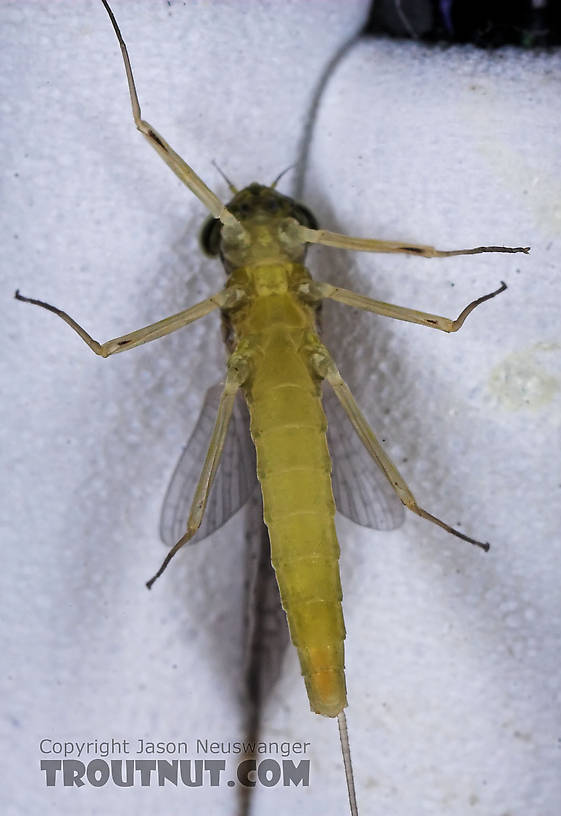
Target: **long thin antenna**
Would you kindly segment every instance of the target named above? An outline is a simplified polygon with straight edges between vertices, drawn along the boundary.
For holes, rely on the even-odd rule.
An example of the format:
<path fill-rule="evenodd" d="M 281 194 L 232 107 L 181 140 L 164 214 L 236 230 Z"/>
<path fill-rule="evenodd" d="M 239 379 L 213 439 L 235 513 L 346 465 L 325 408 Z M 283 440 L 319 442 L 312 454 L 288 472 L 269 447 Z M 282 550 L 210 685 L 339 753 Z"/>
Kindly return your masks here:
<path fill-rule="evenodd" d="M 354 778 L 350 750 L 347 722 L 344 710 L 341 710 L 337 717 L 342 755 L 345 772 L 348 794 L 351 816 L 358 816 L 358 807 L 354 782 Z"/>
<path fill-rule="evenodd" d="M 227 184 L 231 193 L 236 194 L 239 192 L 238 188 L 234 185 L 222 170 L 213 158 L 212 164 L 218 171 Z"/>
<path fill-rule="evenodd" d="M 291 164 L 286 168 L 278 175 L 270 186 L 271 189 L 275 189 L 278 183 L 285 174 L 290 170 L 296 167 L 296 164 Z"/>

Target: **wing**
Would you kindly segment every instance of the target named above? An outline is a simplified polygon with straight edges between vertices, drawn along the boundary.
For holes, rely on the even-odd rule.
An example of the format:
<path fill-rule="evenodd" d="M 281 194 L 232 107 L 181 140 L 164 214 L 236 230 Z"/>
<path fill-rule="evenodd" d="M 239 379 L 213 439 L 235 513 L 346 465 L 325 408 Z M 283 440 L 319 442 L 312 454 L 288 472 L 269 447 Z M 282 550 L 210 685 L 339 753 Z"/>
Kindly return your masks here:
<path fill-rule="evenodd" d="M 344 410 L 332 390 L 325 388 L 323 394 L 323 405 L 328 424 L 327 435 L 329 449 L 332 460 L 332 482 L 336 508 L 340 513 L 361 526 L 379 530 L 391 530 L 400 526 L 404 518 L 404 507 L 382 471 L 378 467 L 366 450 L 355 432 Z"/>
<path fill-rule="evenodd" d="M 240 393 L 236 399 L 221 460 L 209 498 L 202 523 L 197 533 L 189 543 L 200 541 L 218 529 L 246 503 L 257 482 L 254 446 L 249 433 L 249 418 L 243 397 Z M 207 450 L 215 420 L 222 391 L 222 385 L 215 385 L 207 391 L 202 409 L 192 434 L 179 459 L 165 496 L 160 519 L 160 537 L 165 544 L 172 547 L 185 532 L 191 504 Z"/>
<path fill-rule="evenodd" d="M 323 403 L 328 423 L 327 438 L 333 465 L 332 482 L 337 511 L 359 525 L 381 530 L 391 530 L 401 526 L 404 516 L 404 508 L 384 475 L 375 464 L 356 435 L 341 405 L 331 390 L 324 389 Z M 200 541 L 218 529 L 246 503 L 257 483 L 254 446 L 249 433 L 249 418 L 245 403 L 240 393 L 236 400 L 222 458 L 209 499 L 201 527 L 190 543 Z M 219 384 L 207 391 L 202 409 L 192 434 L 179 459 L 164 499 L 160 521 L 160 538 L 170 547 L 184 534 L 192 500 L 215 420 L 222 389 Z"/>

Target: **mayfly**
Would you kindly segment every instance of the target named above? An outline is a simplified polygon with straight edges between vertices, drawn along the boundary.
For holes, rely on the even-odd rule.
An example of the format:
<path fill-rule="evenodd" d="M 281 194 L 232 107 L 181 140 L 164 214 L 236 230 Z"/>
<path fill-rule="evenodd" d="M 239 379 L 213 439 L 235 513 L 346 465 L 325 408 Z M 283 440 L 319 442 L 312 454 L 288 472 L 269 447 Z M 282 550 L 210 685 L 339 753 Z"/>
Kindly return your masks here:
<path fill-rule="evenodd" d="M 431 258 L 490 252 L 529 252 L 527 247 L 482 246 L 471 249 L 441 251 L 430 246 L 383 240 L 351 237 L 321 229 L 309 209 L 276 191 L 277 181 L 268 186 L 253 183 L 239 191 L 232 186 L 233 198 L 226 205 L 142 116 L 126 47 L 107 0 L 102 0 L 111 20 L 122 52 L 136 127 L 211 214 L 201 234 L 205 249 L 223 261 L 227 279 L 225 287 L 200 303 L 146 327 L 100 344 L 66 313 L 47 303 L 15 293 L 18 299 L 51 310 L 69 324 L 96 354 L 107 357 L 169 334 L 216 310 L 221 313 L 229 356 L 224 386 L 216 402 L 216 419 L 202 469 L 189 510 L 186 530 L 176 534 L 176 521 L 183 516 L 173 514 L 180 482 L 174 479 L 165 506 L 171 513 L 163 535 L 177 537 L 158 571 L 147 584 L 151 586 L 179 550 L 195 537 L 203 522 L 208 500 L 228 438 L 228 426 L 238 417 L 238 392 L 246 398 L 257 457 L 257 473 L 263 494 L 264 516 L 270 535 L 273 562 L 293 642 L 296 646 L 312 712 L 338 719 L 351 813 L 358 813 L 344 710 L 347 704 L 343 648 L 345 634 L 341 604 L 342 596 L 338 565 L 339 550 L 334 523 L 335 505 L 355 518 L 347 480 L 338 468 L 336 446 L 347 445 L 346 467 L 352 467 L 355 445 L 342 430 L 341 419 L 349 419 L 358 439 L 386 480 L 384 521 L 367 522 L 387 530 L 399 524 L 402 505 L 454 535 L 485 550 L 490 546 L 460 532 L 419 506 L 402 477 L 377 440 L 317 331 L 318 310 L 324 299 L 447 332 L 457 332 L 473 309 L 506 289 L 506 284 L 470 303 L 455 320 L 378 301 L 331 284 L 313 280 L 304 264 L 307 245 L 318 244 L 355 251 L 401 253 Z M 322 409 L 321 386 L 324 381 L 336 398 L 328 396 Z M 329 447 L 335 456 L 332 480 Z M 326 436 L 326 413 L 333 418 Z"/>

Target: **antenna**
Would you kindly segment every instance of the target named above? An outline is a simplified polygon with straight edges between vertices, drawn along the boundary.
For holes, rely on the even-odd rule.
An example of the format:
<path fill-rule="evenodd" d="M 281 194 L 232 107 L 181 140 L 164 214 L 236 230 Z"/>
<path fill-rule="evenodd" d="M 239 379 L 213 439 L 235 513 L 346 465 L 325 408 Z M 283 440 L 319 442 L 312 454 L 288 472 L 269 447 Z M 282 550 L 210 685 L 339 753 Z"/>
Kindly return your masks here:
<path fill-rule="evenodd" d="M 218 171 L 228 185 L 229 189 L 234 195 L 240 191 L 235 186 L 225 174 L 213 158 L 212 164 Z"/>

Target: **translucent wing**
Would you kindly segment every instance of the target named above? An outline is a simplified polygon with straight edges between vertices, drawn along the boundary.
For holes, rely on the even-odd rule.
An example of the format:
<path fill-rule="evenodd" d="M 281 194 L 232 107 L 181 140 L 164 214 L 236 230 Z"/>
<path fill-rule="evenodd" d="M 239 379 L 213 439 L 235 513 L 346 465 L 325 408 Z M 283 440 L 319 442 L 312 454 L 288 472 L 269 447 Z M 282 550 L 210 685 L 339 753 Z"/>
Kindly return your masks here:
<path fill-rule="evenodd" d="M 249 416 L 241 393 L 236 399 L 222 457 L 209 498 L 202 524 L 190 543 L 200 541 L 219 528 L 246 503 L 257 482 L 254 447 L 249 432 Z M 192 500 L 206 454 L 217 412 L 223 386 L 215 385 L 207 391 L 203 407 L 191 436 L 180 457 L 169 485 L 163 504 L 160 520 L 160 537 L 165 544 L 172 546 L 185 532 Z"/>
<path fill-rule="evenodd" d="M 391 530 L 400 526 L 404 518 L 404 508 L 382 471 L 377 466 L 362 444 L 337 398 L 331 389 L 325 388 L 323 394 L 323 405 L 328 421 L 327 437 L 329 449 L 332 460 L 332 482 L 336 508 L 342 514 L 359 525 L 378 530 Z"/>
<path fill-rule="evenodd" d="M 221 662 L 226 654 L 230 656 L 219 670 L 230 679 L 235 678 L 232 660 L 232 645 L 239 643 L 239 648 L 234 650 L 241 671 L 240 686 L 242 693 L 236 696 L 241 709 L 245 738 L 256 741 L 260 733 L 264 702 L 280 675 L 283 655 L 289 642 L 289 632 L 271 560 L 267 530 L 263 522 L 263 512 L 260 492 L 255 489 L 257 483 L 254 447 L 249 432 L 249 416 L 242 396 L 236 401 L 221 461 L 209 499 L 201 528 L 191 542 L 201 540 L 225 523 L 247 501 L 245 535 L 238 548 L 228 547 L 229 553 L 241 571 L 233 583 L 229 572 L 232 562 L 219 561 L 206 578 L 209 596 L 220 592 L 227 618 L 213 631 L 217 639 L 214 653 Z M 207 392 L 203 407 L 192 434 L 177 464 L 165 497 L 160 523 L 160 535 L 165 544 L 172 545 L 179 539 L 185 530 L 192 500 L 215 420 L 222 388 L 216 385 Z"/>
<path fill-rule="evenodd" d="M 323 394 L 323 403 L 328 422 L 328 443 L 333 465 L 332 482 L 337 511 L 357 524 L 379 530 L 390 530 L 398 527 L 403 523 L 404 509 L 383 473 L 372 460 L 355 433 L 341 405 L 331 390 L 326 388 Z M 246 503 L 257 483 L 254 447 L 249 432 L 249 417 L 243 398 L 240 394 L 236 401 L 222 458 L 209 499 L 201 527 L 191 543 L 202 540 L 220 527 Z M 216 416 L 222 388 L 217 385 L 207 391 L 203 407 L 192 434 L 177 464 L 164 500 L 160 522 L 160 537 L 170 547 L 184 534 L 192 500 Z"/>

